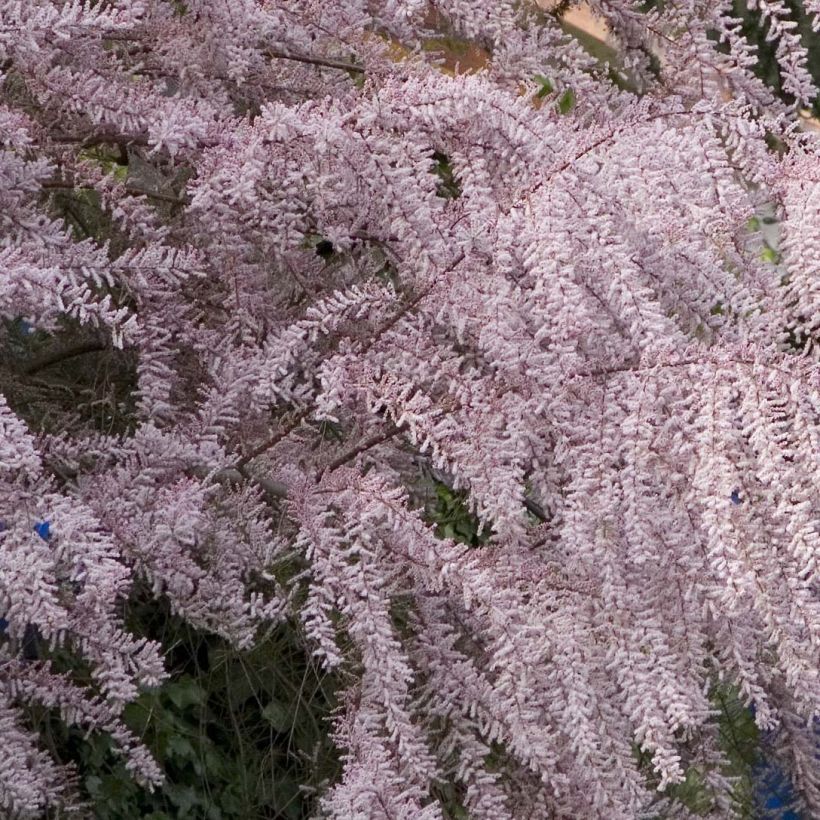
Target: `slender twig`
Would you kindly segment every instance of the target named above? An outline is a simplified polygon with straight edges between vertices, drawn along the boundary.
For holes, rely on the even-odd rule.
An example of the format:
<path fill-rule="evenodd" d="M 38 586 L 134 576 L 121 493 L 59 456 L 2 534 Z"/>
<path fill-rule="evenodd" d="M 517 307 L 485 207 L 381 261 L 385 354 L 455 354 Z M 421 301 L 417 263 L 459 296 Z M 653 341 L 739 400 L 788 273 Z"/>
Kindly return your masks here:
<path fill-rule="evenodd" d="M 353 63 L 344 62 L 316 56 L 271 50 L 268 50 L 268 55 L 273 58 L 294 61 L 302 63 L 348 71 L 354 73 L 364 73 L 364 67 Z"/>
<path fill-rule="evenodd" d="M 287 497 L 287 488 L 282 484 L 271 479 L 254 475 L 245 470 L 241 470 L 234 467 L 219 469 L 215 471 L 205 467 L 195 467 L 188 470 L 191 474 L 199 478 L 209 477 L 218 483 L 226 485 L 240 485 L 245 481 L 255 484 L 267 494 L 272 499 L 282 499 Z"/>
<path fill-rule="evenodd" d="M 359 65 L 312 55 L 288 52 L 272 49 L 267 49 L 268 56 L 278 59 L 282 59 L 358 73 L 364 73 L 364 68 Z M 112 41 L 140 41 L 142 38 L 139 33 L 124 33 L 117 31 L 104 34 L 105 39 Z"/>
<path fill-rule="evenodd" d="M 367 241 L 379 244 L 398 241 L 398 237 L 391 234 L 381 237 L 366 231 L 356 231 L 350 234 L 351 238 L 363 241 Z"/>
<path fill-rule="evenodd" d="M 285 438 L 299 426 L 309 413 L 310 408 L 305 408 L 298 413 L 291 422 L 272 436 L 244 455 L 235 464 L 233 468 L 241 472 L 249 462 L 273 447 Z"/>
<path fill-rule="evenodd" d="M 548 521 L 548 517 L 542 507 L 536 502 L 529 498 L 525 498 L 524 503 L 525 508 L 534 516 L 543 523 Z"/>
<path fill-rule="evenodd" d="M 78 144 L 86 148 L 109 144 L 121 146 L 137 145 L 145 147 L 149 145 L 147 138 L 139 136 L 125 136 L 113 134 L 85 135 L 58 134 L 53 136 L 53 141 L 58 143 L 73 144 Z"/>
<path fill-rule="evenodd" d="M 132 186 L 126 186 L 126 192 L 133 195 L 140 195 L 174 204 L 182 205 L 187 204 L 187 200 L 176 196 L 155 192 L 151 192 Z M 70 180 L 46 180 L 41 183 L 42 188 L 50 190 L 93 190 L 93 186 L 87 185 L 73 185 Z"/>
<path fill-rule="evenodd" d="M 273 58 L 293 61 L 358 73 L 364 73 L 364 68 L 360 65 L 312 55 L 288 52 L 268 48 L 267 55 Z M 142 38 L 137 34 L 132 34 L 116 32 L 105 34 L 105 39 L 113 41 L 138 41 Z"/>
<path fill-rule="evenodd" d="M 439 280 L 434 280 L 431 284 L 420 292 L 380 327 L 362 345 L 359 353 L 366 353 L 387 333 L 425 298 L 429 295 Z M 300 411 L 291 423 L 247 453 L 233 466 L 241 471 L 249 462 L 278 444 L 300 425 L 303 420 L 309 415 L 311 408 L 307 407 Z M 454 269 L 465 259 L 466 255 L 462 250 L 455 259 L 442 273 L 448 273 Z"/>
<path fill-rule="evenodd" d="M 399 431 L 398 429 L 390 429 L 386 431 L 376 434 L 362 441 L 357 445 L 339 456 L 327 465 L 326 471 L 331 472 L 343 466 L 364 452 L 376 446 L 389 440 L 396 435 Z"/>
<path fill-rule="evenodd" d="M 33 375 L 41 370 L 66 360 L 72 358 L 90 353 L 101 352 L 109 348 L 107 341 L 100 339 L 91 339 L 69 346 L 47 351 L 29 362 L 21 368 L 22 372 L 27 375 Z"/>
<path fill-rule="evenodd" d="M 183 205 L 187 204 L 187 199 L 171 195 L 159 193 L 150 192 L 130 186 L 126 186 L 126 192 L 133 195 L 141 195 L 149 198 L 174 204 Z"/>
<path fill-rule="evenodd" d="M 627 373 L 631 374 L 648 373 L 666 369 L 685 368 L 698 365 L 716 368 L 726 368 L 726 362 L 712 361 L 705 358 L 689 358 L 675 362 L 665 362 L 643 365 L 639 364 L 615 366 L 598 370 L 574 373 L 569 376 L 568 381 L 575 379 L 592 379 Z M 812 373 L 805 374 L 764 362 L 760 361 L 735 358 L 730 360 L 730 364 L 750 368 L 761 366 L 768 370 L 775 371 L 796 379 L 807 379 Z"/>

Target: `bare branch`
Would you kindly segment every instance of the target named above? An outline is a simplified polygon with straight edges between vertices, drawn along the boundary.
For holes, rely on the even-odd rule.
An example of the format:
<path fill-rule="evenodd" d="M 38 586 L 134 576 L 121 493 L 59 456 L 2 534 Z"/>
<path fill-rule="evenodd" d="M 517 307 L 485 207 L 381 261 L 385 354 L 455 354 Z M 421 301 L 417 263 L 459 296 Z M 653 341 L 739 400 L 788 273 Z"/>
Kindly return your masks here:
<path fill-rule="evenodd" d="M 101 352 L 109 348 L 109 343 L 102 339 L 90 339 L 65 347 L 61 347 L 47 351 L 26 364 L 21 370 L 25 375 L 32 375 L 44 369 L 72 358 L 92 353 Z"/>
<path fill-rule="evenodd" d="M 273 58 L 287 60 L 324 67 L 347 71 L 352 73 L 363 74 L 365 70 L 364 67 L 353 63 L 349 63 L 326 58 L 309 55 L 289 53 L 275 50 L 268 50 L 268 55 Z"/>

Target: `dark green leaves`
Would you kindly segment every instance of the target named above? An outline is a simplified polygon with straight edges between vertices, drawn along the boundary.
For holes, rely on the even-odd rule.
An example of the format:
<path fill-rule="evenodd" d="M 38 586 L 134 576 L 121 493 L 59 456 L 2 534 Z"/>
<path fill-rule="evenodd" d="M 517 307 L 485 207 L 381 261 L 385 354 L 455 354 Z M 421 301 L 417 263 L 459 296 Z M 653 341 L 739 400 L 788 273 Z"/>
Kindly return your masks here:
<path fill-rule="evenodd" d="M 564 115 L 568 114 L 574 107 L 576 99 L 573 90 L 568 88 L 560 95 L 558 102 L 558 109 L 560 114 Z"/>
<path fill-rule="evenodd" d="M 437 188 L 437 195 L 445 199 L 457 199 L 461 194 L 461 189 L 452 167 L 450 159 L 446 154 L 437 151 L 431 156 L 434 162 L 433 171 L 441 180 Z"/>
<path fill-rule="evenodd" d="M 452 539 L 473 546 L 478 546 L 487 542 L 490 534 L 485 531 L 479 533 L 479 521 L 470 511 L 467 502 L 468 494 L 463 491 L 454 491 L 441 482 L 436 482 L 436 497 L 434 503 L 428 507 L 427 515 L 429 520 L 436 525 L 436 533 L 439 537 Z"/>
<path fill-rule="evenodd" d="M 335 704 L 335 680 L 321 671 L 304 649 L 293 626 L 283 626 L 262 639 L 253 650 L 240 652 L 221 639 L 188 627 L 162 607 L 147 602 L 131 608 L 131 627 L 137 632 L 163 640 L 172 678 L 157 690 L 143 693 L 137 701 L 126 706 L 122 719 L 147 746 L 164 771 L 165 783 L 153 794 L 137 785 L 113 749 L 109 736 L 100 733 L 85 737 L 79 729 L 65 729 L 54 717 L 54 742 L 61 760 L 74 762 L 79 769 L 82 787 L 99 820 L 249 820 L 253 818 L 300 820 L 315 812 L 312 796 L 323 779 L 333 780 L 337 772 L 337 755 L 329 734 L 329 716 Z"/>
<path fill-rule="evenodd" d="M 541 75 L 536 75 L 534 79 L 536 83 L 540 86 L 536 96 L 537 98 L 542 99 L 552 93 L 555 88 L 549 79 Z"/>

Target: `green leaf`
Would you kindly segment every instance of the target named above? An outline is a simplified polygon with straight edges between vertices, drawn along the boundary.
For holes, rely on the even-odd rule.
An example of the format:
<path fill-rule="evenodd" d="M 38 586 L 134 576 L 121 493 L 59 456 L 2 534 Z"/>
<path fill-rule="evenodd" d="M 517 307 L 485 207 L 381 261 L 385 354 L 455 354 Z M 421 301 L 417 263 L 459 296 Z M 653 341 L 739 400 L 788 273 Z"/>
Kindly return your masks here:
<path fill-rule="evenodd" d="M 459 197 L 461 193 L 461 188 L 455 175 L 449 157 L 445 154 L 437 151 L 431 156 L 435 163 L 433 171 L 441 180 L 437 188 L 437 195 L 442 198 L 447 199 L 455 199 Z"/>
<path fill-rule="evenodd" d="M 697 814 L 707 813 L 711 806 L 711 799 L 704 776 L 696 767 L 689 767 L 686 771 L 684 783 L 677 784 L 670 788 L 670 796 L 680 800 L 691 811 Z"/>
<path fill-rule="evenodd" d="M 768 245 L 766 245 L 761 252 L 761 259 L 766 262 L 772 264 L 777 264 L 780 260 L 780 255 L 775 249 Z"/>
<path fill-rule="evenodd" d="M 92 775 L 85 778 L 85 786 L 90 796 L 97 799 L 101 792 L 102 781 L 101 777 L 96 775 Z"/>
<path fill-rule="evenodd" d="M 568 114 L 574 106 L 576 100 L 575 95 L 572 89 L 566 89 L 559 98 L 558 103 L 558 109 L 561 115 Z"/>
<path fill-rule="evenodd" d="M 289 709 L 287 705 L 277 700 L 271 700 L 264 708 L 261 714 L 273 727 L 278 732 L 284 732 L 290 729 L 292 722 L 292 717 Z"/>
<path fill-rule="evenodd" d="M 209 820 L 223 820 L 224 816 L 219 806 L 211 804 L 213 805 L 208 806 L 206 815 Z"/>
<path fill-rule="evenodd" d="M 184 761 L 197 759 L 197 755 L 193 745 L 189 739 L 180 735 L 173 735 L 169 737 L 165 747 L 165 754 L 169 757 Z"/>
<path fill-rule="evenodd" d="M 542 75 L 536 75 L 534 79 L 535 81 L 540 87 L 536 95 L 538 99 L 542 99 L 550 94 L 554 91 L 554 87 L 550 80 Z"/>
<path fill-rule="evenodd" d="M 236 794 L 237 786 L 233 785 L 224 790 L 220 796 L 220 802 L 223 810 L 232 816 L 239 817 L 243 807 L 243 803 L 240 796 Z"/>
<path fill-rule="evenodd" d="M 183 710 L 192 706 L 202 706 L 205 702 L 205 693 L 201 687 L 191 678 L 186 677 L 165 686 L 163 691 L 178 709 Z"/>
<path fill-rule="evenodd" d="M 182 817 L 186 814 L 199 803 L 197 794 L 191 786 L 169 783 L 164 787 L 164 792 L 179 810 L 178 816 Z"/>

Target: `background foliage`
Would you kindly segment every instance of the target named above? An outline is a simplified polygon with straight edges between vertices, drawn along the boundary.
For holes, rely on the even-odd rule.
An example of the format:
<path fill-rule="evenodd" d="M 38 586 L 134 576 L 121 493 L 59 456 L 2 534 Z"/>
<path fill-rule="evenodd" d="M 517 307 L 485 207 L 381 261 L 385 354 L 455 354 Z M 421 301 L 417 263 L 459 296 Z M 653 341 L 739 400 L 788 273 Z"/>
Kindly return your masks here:
<path fill-rule="evenodd" d="M 262 635 L 253 649 L 241 652 L 213 634 L 195 629 L 172 613 L 168 602 L 138 585 L 126 605 L 125 623 L 133 634 L 161 642 L 170 675 L 169 681 L 125 708 L 124 720 L 155 755 L 166 775 L 165 784 L 152 794 L 134 783 L 104 734 L 85 735 L 67 726 L 51 711 L 29 706 L 28 716 L 46 748 L 61 762 L 76 766 L 80 787 L 95 816 L 112 820 L 190 818 L 213 820 L 308 817 L 316 810 L 316 795 L 339 776 L 340 760 L 327 732 L 348 667 L 332 675 L 319 669 L 307 650 L 299 627 L 291 621 Z M 71 423 L 109 435 L 129 434 L 135 427 L 136 358 L 68 319 L 53 333 L 46 333 L 19 317 L 4 322 L 2 341 L 3 392 L 13 410 L 39 433 L 63 433 Z M 763 738 L 735 688 L 715 681 L 709 697 L 720 717 L 721 743 L 731 765 L 726 773 L 735 779 L 734 799 L 749 818 L 786 806 L 790 797 L 786 793 L 775 807 L 757 784 L 766 779 L 779 782 L 768 766 Z M 439 537 L 480 549 L 491 539 L 468 506 L 468 494 L 433 476 L 419 492 L 426 517 Z M 91 147 L 82 156 L 124 185 L 152 187 L 154 206 L 170 221 L 176 217 L 187 174 L 153 178 L 151 166 L 126 149 Z M 124 248 L 94 190 L 57 186 L 47 195 L 50 211 L 66 220 L 76 238 L 111 243 L 112 257 Z M 697 815 L 711 806 L 704 774 L 694 763 L 687 768 L 685 782 L 671 787 L 671 793 Z M 778 91 L 781 84 L 771 46 L 764 41 L 756 14 L 738 3 L 748 37 L 757 42 L 762 58 L 757 72 Z M 437 149 L 430 154 L 441 198 L 455 201 L 462 194 L 452 157 Z M 537 100 L 548 100 L 560 115 L 569 115 L 577 105 L 573 88 L 555 89 L 549 79 L 537 74 Z M 40 646 L 34 636 L 32 658 L 49 656 L 57 668 L 68 669 L 79 682 L 90 679 L 79 658 Z M 461 793 L 444 787 L 439 797 L 451 817 L 465 817 Z M 333 243 L 316 234 L 315 254 L 330 266 L 337 261 Z M 434 44 L 458 56 L 467 54 L 463 41 L 447 36 Z M 817 39 L 810 40 L 811 70 L 820 77 L 820 52 Z M 649 783 L 654 785 L 651 762 L 635 749 Z M 398 608 L 393 623 L 398 633 L 406 627 Z M 778 261 L 776 251 L 765 245 L 769 263 Z M 128 304 L 128 294 L 118 294 L 121 304 Z M 712 315 L 722 315 L 721 305 L 714 306 Z M 798 12 L 802 29 L 808 23 Z"/>
<path fill-rule="evenodd" d="M 167 781 L 153 793 L 135 784 L 120 758 L 112 754 L 110 739 L 104 734 L 85 735 L 64 725 L 53 713 L 32 711 L 32 719 L 48 747 L 61 761 L 76 764 L 81 785 L 95 816 L 103 820 L 173 820 L 177 818 L 193 820 L 299 820 L 314 812 L 316 791 L 338 775 L 338 754 L 329 737 L 328 719 L 336 704 L 336 679 L 317 668 L 292 625 L 270 630 L 251 651 L 239 651 L 217 637 L 194 629 L 143 591 L 129 600 L 127 621 L 135 633 L 161 641 L 168 659 L 170 679 L 157 690 L 149 691 L 125 708 L 124 721 L 140 736 L 162 764 Z M 59 657 L 54 660 L 71 666 L 73 658 Z"/>

